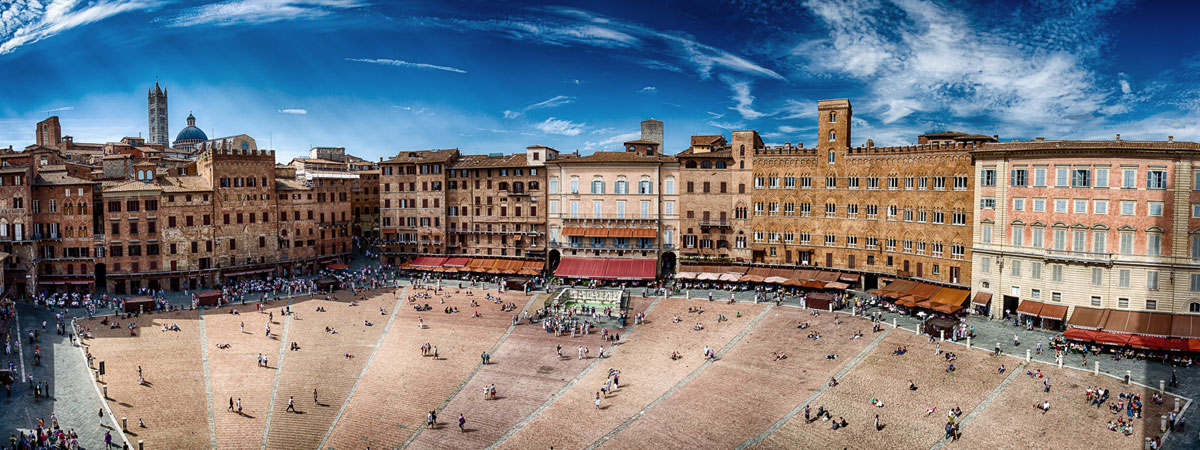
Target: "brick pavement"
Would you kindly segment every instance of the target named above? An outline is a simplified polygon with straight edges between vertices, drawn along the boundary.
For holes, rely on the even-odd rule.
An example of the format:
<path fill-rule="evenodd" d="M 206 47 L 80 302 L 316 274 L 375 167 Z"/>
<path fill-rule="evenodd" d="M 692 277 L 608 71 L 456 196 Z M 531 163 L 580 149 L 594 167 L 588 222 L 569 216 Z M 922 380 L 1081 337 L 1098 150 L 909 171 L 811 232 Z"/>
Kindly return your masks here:
<path fill-rule="evenodd" d="M 212 408 L 217 447 L 222 449 L 231 448 L 260 448 L 277 368 L 279 368 L 278 354 L 283 344 L 278 335 L 282 330 L 282 318 L 278 313 L 278 306 L 283 302 L 274 302 L 269 310 L 276 312 L 272 327 L 273 336 L 269 338 L 264 335 L 268 314 L 257 312 L 253 305 L 226 307 L 205 313 L 204 320 L 208 346 L 209 379 L 212 392 Z M 229 411 L 229 399 L 242 398 L 243 414 Z M 258 354 L 268 355 L 268 367 L 259 367 L 257 362 Z M 230 344 L 230 349 L 218 349 L 217 344 Z M 229 310 L 237 310 L 242 314 L 230 315 Z M 242 333 L 240 325 L 244 322 L 247 329 Z"/>
<path fill-rule="evenodd" d="M 349 292 L 339 292 L 331 302 L 322 298 L 294 300 L 292 310 L 299 315 L 291 318 L 287 337 L 288 341 L 299 343 L 300 351 L 290 351 L 278 362 L 280 374 L 270 426 L 265 441 L 265 448 L 295 449 L 316 447 L 360 374 L 384 327 L 387 317 L 379 312 L 380 306 L 390 311 L 394 303 L 393 297 L 376 291 L 356 306 L 348 304 L 355 297 Z M 296 412 L 286 412 L 289 395 L 295 398 Z M 311 399 L 314 387 L 319 391 L 320 403 L 314 404 Z M 337 334 L 326 333 L 326 326 L 337 330 Z M 318 306 L 323 307 L 326 312 L 315 312 Z M 363 321 L 372 321 L 373 326 L 365 326 Z M 283 342 L 286 348 L 291 342 Z M 343 357 L 347 353 L 354 358 Z"/>
<path fill-rule="evenodd" d="M 828 389 L 811 403 L 814 414 L 818 406 L 824 405 L 835 419 L 842 417 L 848 422 L 847 428 L 832 431 L 831 422 L 821 421 L 806 423 L 803 415 L 798 415 L 762 442 L 758 448 L 826 448 L 832 442 L 855 448 L 929 448 L 943 436 L 948 410 L 957 406 L 967 413 L 1008 375 L 996 373 L 1000 363 L 984 352 L 967 351 L 960 346 L 943 344 L 942 350 L 957 353 L 956 372 L 946 373 L 944 356 L 934 355 L 934 344 L 927 343 L 927 338 L 907 333 L 891 333 L 853 370 L 839 380 L 838 386 Z M 876 432 L 872 421 L 877 413 L 885 429 Z M 897 347 L 908 345 L 908 353 L 901 356 L 891 354 Z M 870 404 L 872 397 L 882 400 L 886 406 L 880 409 Z M 911 378 L 918 387 L 918 391 L 910 391 L 907 384 Z M 925 409 L 931 406 L 936 407 L 936 412 L 926 416 Z M 1008 360 L 1014 367 L 1016 361 Z"/>
<path fill-rule="evenodd" d="M 1043 380 L 1020 374 L 969 423 L 962 427 L 963 438 L 956 442 L 948 442 L 944 448 L 965 449 L 986 447 L 1001 449 L 1024 449 L 1033 443 L 1042 448 L 1071 448 L 1084 446 L 1096 448 L 1138 448 L 1146 436 L 1158 437 L 1161 416 L 1168 413 L 1173 406 L 1173 396 L 1164 396 L 1164 405 L 1158 406 L 1149 400 L 1152 390 L 1136 385 L 1126 385 L 1108 376 L 1097 376 L 1087 372 L 1034 363 L 1028 366 L 1027 370 L 1039 370 L 1051 381 L 1051 393 L 1043 392 Z M 1112 401 L 1118 401 L 1117 392 L 1142 394 L 1146 419 L 1136 420 L 1132 436 L 1107 430 L 1108 421 L 1117 419 L 1118 415 L 1110 413 L 1107 407 L 1088 406 L 1084 391 L 1092 387 L 1112 389 Z M 1033 407 L 1034 402 L 1051 401 L 1051 409 L 1045 413 Z"/>
<path fill-rule="evenodd" d="M 583 448 L 591 444 L 660 397 L 703 363 L 703 348 L 707 346 L 717 351 L 740 332 L 766 306 L 746 304 L 728 305 L 720 302 L 668 299 L 660 302 L 648 318 L 604 365 L 622 371 L 620 388 L 601 403 L 601 410 L 594 407 L 595 395 L 607 377 L 607 370 L 593 370 L 525 426 L 501 444 L 499 448 Z M 702 307 L 706 310 L 702 315 L 687 312 L 688 307 Z M 678 351 L 684 358 L 672 362 L 669 357 L 671 351 Z M 695 332 L 692 328 L 698 320 L 705 325 L 705 330 Z M 731 320 L 717 324 L 717 314 L 725 314 Z M 680 323 L 672 323 L 672 315 L 680 315 Z M 587 426 L 567 426 L 564 421 L 568 424 L 587 424 Z M 734 317 L 739 310 L 743 317 Z"/>
<path fill-rule="evenodd" d="M 733 448 L 771 426 L 779 418 L 820 388 L 854 355 L 867 345 L 873 336 L 868 320 L 841 316 L 839 325 L 834 325 L 832 313 L 813 317 L 808 311 L 788 308 L 776 308 L 749 334 L 715 363 L 657 407 L 606 442 L 601 448 L 644 448 L 691 447 Z M 782 361 L 774 361 L 771 352 L 783 352 L 789 357 Z M 820 332 L 824 336 L 816 341 L 806 336 L 811 332 Z M 862 330 L 865 337 L 858 339 L 848 338 L 856 330 Z M 798 322 L 809 322 L 809 328 L 802 330 L 797 328 Z M 827 354 L 839 354 L 839 360 L 825 360 Z"/>
<path fill-rule="evenodd" d="M 106 362 L 106 375 L 102 377 L 102 386 L 108 386 L 109 405 L 116 416 L 129 418 L 129 441 L 144 440 L 147 448 L 209 448 L 211 444 L 207 427 L 207 413 L 200 342 L 200 320 L 196 311 L 184 311 L 141 316 L 132 320 L 139 327 L 137 337 L 130 337 L 125 326 L 130 320 L 118 320 L 123 328 L 114 329 L 101 325 L 99 319 L 81 320 L 80 325 L 90 329 L 94 337 L 87 342 L 95 360 Z M 147 386 L 137 385 L 137 368 L 141 364 Z M 182 331 L 161 331 L 162 325 L 178 324 Z M 138 428 L 138 419 L 144 420 L 146 428 Z"/>
<path fill-rule="evenodd" d="M 478 364 L 480 354 L 492 348 L 511 323 L 511 313 L 501 312 L 497 306 L 483 299 L 484 291 L 476 289 L 474 297 L 465 297 L 463 293 L 455 294 L 442 305 L 435 300 L 421 300 L 435 308 L 431 311 L 417 312 L 408 301 L 403 301 L 394 323 L 379 351 L 380 356 L 364 374 L 357 390 L 326 443 L 326 448 L 353 449 L 369 446 L 393 448 L 403 443 L 424 424 L 426 413 L 440 406 Z M 439 360 L 420 356 L 420 348 L 425 342 L 438 347 Z M 503 295 L 506 302 L 517 303 L 521 309 L 530 299 L 519 292 Z M 480 303 L 481 318 L 471 318 L 471 298 Z M 457 306 L 461 312 L 451 315 L 444 315 L 445 306 Z M 424 321 L 426 329 L 416 328 L 418 317 Z M 448 422 L 449 418 L 439 417 L 439 422 Z"/>

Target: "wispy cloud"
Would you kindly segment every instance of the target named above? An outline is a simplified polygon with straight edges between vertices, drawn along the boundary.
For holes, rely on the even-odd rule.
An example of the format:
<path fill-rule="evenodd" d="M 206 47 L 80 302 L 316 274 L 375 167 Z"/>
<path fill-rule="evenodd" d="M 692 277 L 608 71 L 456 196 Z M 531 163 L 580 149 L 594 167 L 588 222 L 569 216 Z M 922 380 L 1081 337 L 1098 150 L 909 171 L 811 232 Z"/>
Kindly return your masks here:
<path fill-rule="evenodd" d="M 58 112 L 65 111 L 70 111 L 75 109 L 75 107 L 73 106 L 62 106 L 64 107 L 59 107 L 47 110 L 42 111 L 48 113 Z"/>
<path fill-rule="evenodd" d="M 438 70 L 466 74 L 468 71 L 452 67 L 421 63 L 410 62 L 402 60 L 390 59 L 378 59 L 356 58 L 346 58 L 347 61 L 384 65 L 397 67 Z"/>
<path fill-rule="evenodd" d="M 0 3 L 0 55 L 8 54 L 19 48 L 77 27 L 100 21 L 123 13 L 154 8 L 162 4 L 160 0 L 101 0 L 89 2 L 82 5 L 76 0 L 51 0 L 47 2 L 35 0 L 14 0 Z"/>
<path fill-rule="evenodd" d="M 788 99 L 780 110 L 776 113 L 778 119 L 816 119 L 816 101 Z"/>
<path fill-rule="evenodd" d="M 690 34 L 679 31 L 663 31 L 634 22 L 606 16 L 579 9 L 558 7 L 536 8 L 537 15 L 499 19 L 470 19 L 427 17 L 414 18 L 409 21 L 417 26 L 437 27 L 457 31 L 468 30 L 490 32 L 509 39 L 527 41 L 544 45 L 588 47 L 637 51 L 640 60 L 648 67 L 666 70 L 681 71 L 680 65 L 688 66 L 703 78 L 710 78 L 715 71 L 730 72 L 757 77 L 783 80 L 783 76 L 744 57 L 714 46 L 702 43 Z"/>
<path fill-rule="evenodd" d="M 752 106 L 755 98 L 751 95 L 751 84 L 747 81 L 741 80 L 737 80 L 731 77 L 722 77 L 722 79 L 730 88 L 734 92 L 730 98 L 736 102 L 735 106 L 729 108 L 738 112 L 744 119 L 753 120 L 766 116 L 767 114 L 754 110 Z"/>
<path fill-rule="evenodd" d="M 392 108 L 400 109 L 411 113 L 414 115 L 433 115 L 435 114 L 425 107 L 418 107 L 403 105 L 393 105 Z"/>
<path fill-rule="evenodd" d="M 575 102 L 573 97 L 559 95 L 543 101 L 532 104 L 513 110 L 505 110 L 503 113 L 504 118 L 511 119 L 519 117 L 532 110 L 551 108 Z"/>
<path fill-rule="evenodd" d="M 261 24 L 289 20 L 321 18 L 339 10 L 351 9 L 366 6 L 366 2 L 362 0 L 231 0 L 188 9 L 183 13 L 166 20 L 168 27 L 184 27 L 200 25 L 227 26 L 243 24 Z"/>
<path fill-rule="evenodd" d="M 308 113 L 307 109 L 291 108 L 285 108 L 283 109 L 278 109 L 278 113 L 282 114 L 297 115 L 307 115 Z"/>
<path fill-rule="evenodd" d="M 582 149 L 592 151 L 599 150 L 603 150 L 606 148 L 610 148 L 628 141 L 634 140 L 640 137 L 640 131 L 635 131 L 633 132 L 623 133 L 612 135 L 604 139 L 596 141 L 586 141 Z M 614 131 L 610 128 L 606 128 L 608 134 Z"/>
<path fill-rule="evenodd" d="M 535 128 L 546 134 L 552 134 L 568 136 L 575 136 L 581 134 L 586 128 L 586 123 L 579 123 L 568 120 L 563 120 L 550 117 L 544 121 L 534 125 Z"/>
<path fill-rule="evenodd" d="M 650 95 L 652 95 L 657 94 L 658 90 L 656 87 L 652 86 L 646 86 L 636 91 L 639 93 Z"/>
<path fill-rule="evenodd" d="M 711 126 L 727 130 L 733 130 L 746 128 L 743 122 L 725 122 L 714 120 L 710 120 L 705 123 Z"/>
<path fill-rule="evenodd" d="M 1125 86 L 1116 82 L 1102 87 L 1089 59 L 1100 56 L 1105 37 L 1103 17 L 1119 7 L 1119 2 L 1098 2 L 1086 5 L 1038 1 L 1007 18 L 992 16 L 988 25 L 965 9 L 933 0 L 910 0 L 887 3 L 870 0 L 827 1 L 809 0 L 803 4 L 826 29 L 817 37 L 794 46 L 792 58 L 808 71 L 857 79 L 866 85 L 867 111 L 876 114 L 885 126 L 914 116 L 950 113 L 953 117 L 988 117 L 1001 123 L 1041 129 L 1053 123 L 1064 131 L 1120 109 L 1110 108 Z M 1026 17 L 1042 18 L 1030 21 Z"/>

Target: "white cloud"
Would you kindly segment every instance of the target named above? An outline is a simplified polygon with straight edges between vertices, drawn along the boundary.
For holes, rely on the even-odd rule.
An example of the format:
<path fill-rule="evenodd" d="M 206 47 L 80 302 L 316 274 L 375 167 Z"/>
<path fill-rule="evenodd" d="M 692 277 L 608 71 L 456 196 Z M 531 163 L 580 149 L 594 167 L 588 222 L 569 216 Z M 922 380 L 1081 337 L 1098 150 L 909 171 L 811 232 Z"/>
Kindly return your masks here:
<path fill-rule="evenodd" d="M 583 150 L 602 150 L 629 141 L 638 139 L 640 136 L 640 131 L 635 131 L 633 132 L 623 133 L 610 136 L 599 141 L 588 141 L 584 143 Z M 612 128 L 606 128 L 607 132 L 612 132 Z"/>
<path fill-rule="evenodd" d="M 399 67 L 438 70 L 464 74 L 468 71 L 452 67 L 428 64 L 424 63 L 417 63 L 400 60 L 390 59 L 377 59 L 355 58 L 346 58 L 347 61 L 367 63 L 385 65 Z"/>
<path fill-rule="evenodd" d="M 744 124 L 740 122 L 722 122 L 714 120 L 710 120 L 705 123 L 711 126 L 727 130 L 744 129 Z"/>
<path fill-rule="evenodd" d="M 285 108 L 280 110 L 279 108 L 278 113 L 282 114 L 297 115 L 307 115 L 308 113 L 307 109 L 291 108 Z"/>
<path fill-rule="evenodd" d="M 610 127 L 604 127 L 606 128 L 601 128 L 593 130 L 590 134 L 601 134 L 610 133 L 616 130 Z"/>
<path fill-rule="evenodd" d="M 539 8 L 540 16 L 483 20 L 424 17 L 410 19 L 411 23 L 419 26 L 438 27 L 457 31 L 470 30 L 490 32 L 506 38 L 556 46 L 581 46 L 639 51 L 637 57 L 645 66 L 661 70 L 681 71 L 679 64 L 687 64 L 703 78 L 708 78 L 717 70 L 780 80 L 785 78 L 776 72 L 726 50 L 702 43 L 689 34 L 676 31 L 662 31 L 636 23 L 600 15 L 579 9 L 556 7 Z"/>
<path fill-rule="evenodd" d="M 756 111 L 752 107 L 755 98 L 751 95 L 751 89 L 749 81 L 736 80 L 731 77 L 722 77 L 722 79 L 730 88 L 734 92 L 730 98 L 736 102 L 735 106 L 728 108 L 738 112 L 744 119 L 753 120 L 766 116 L 767 114 Z"/>
<path fill-rule="evenodd" d="M 511 119 L 519 117 L 532 110 L 551 108 L 575 102 L 573 97 L 559 95 L 546 100 L 529 105 L 513 110 L 505 110 L 503 113 L 504 118 Z"/>
<path fill-rule="evenodd" d="M 1127 74 L 1123 73 L 1119 73 L 1119 78 L 1120 76 L 1119 83 L 1120 89 L 1123 94 L 1127 95 L 1132 93 L 1131 84 L 1129 83 Z"/>
<path fill-rule="evenodd" d="M 581 134 L 586 127 L 586 123 L 578 123 L 568 120 L 562 120 L 551 117 L 544 121 L 534 125 L 534 127 L 546 134 L 554 134 L 568 136 L 575 136 Z"/>
<path fill-rule="evenodd" d="M 780 114 L 778 119 L 816 119 L 817 106 L 816 101 L 787 99 L 785 104 L 777 114 Z"/>
<path fill-rule="evenodd" d="M 802 128 L 795 127 L 789 126 L 781 126 L 777 129 L 782 133 L 794 133 L 802 130 Z"/>
<path fill-rule="evenodd" d="M 48 113 L 58 112 L 65 111 L 70 111 L 75 109 L 74 106 L 64 106 L 43 111 L 43 112 Z"/>
<path fill-rule="evenodd" d="M 638 92 L 643 94 L 652 95 L 656 94 L 658 91 L 657 87 L 651 86 L 646 86 L 638 90 Z"/>
<path fill-rule="evenodd" d="M 408 112 L 412 113 L 414 115 L 429 115 L 431 116 L 435 114 L 427 108 L 423 107 L 418 107 L 402 105 L 393 105 L 392 107 L 397 109 L 401 109 Z"/>
<path fill-rule="evenodd" d="M 987 116 L 1001 123 L 1041 128 L 1049 124 L 1081 123 L 1118 110 L 1111 105 L 1117 98 L 1115 90 L 1101 88 L 1087 58 L 1101 54 L 1103 21 L 1098 18 L 1115 7 L 1109 4 L 1059 6 L 1052 1 L 1036 8 L 1063 8 L 1060 14 L 1036 14 L 1022 10 L 1020 17 L 1043 17 L 1042 21 L 1014 20 L 1020 24 L 987 26 L 961 9 L 932 0 L 907 0 L 888 3 L 871 0 L 824 1 L 808 0 L 803 4 L 825 28 L 822 37 L 795 45 L 792 56 L 807 71 L 854 78 L 866 84 L 867 109 L 886 124 L 926 114 L 948 111 L 956 117 Z M 1061 20 L 1054 18 L 1064 14 L 1090 18 L 1094 20 Z"/>
<path fill-rule="evenodd" d="M 210 4 L 190 9 L 183 13 L 167 20 L 167 25 L 171 27 L 184 27 L 200 25 L 228 26 L 243 24 L 257 24 L 299 19 L 310 19 L 324 17 L 335 11 L 363 7 L 367 3 L 360 0 L 231 0 L 223 2 Z"/>
<path fill-rule="evenodd" d="M 82 7 L 77 0 L 51 0 L 47 3 L 36 0 L 16 0 L 0 2 L 0 55 L 11 53 L 22 46 L 31 44 L 77 27 L 97 22 L 122 13 L 153 8 L 163 3 L 158 0 L 102 0 L 85 3 Z"/>

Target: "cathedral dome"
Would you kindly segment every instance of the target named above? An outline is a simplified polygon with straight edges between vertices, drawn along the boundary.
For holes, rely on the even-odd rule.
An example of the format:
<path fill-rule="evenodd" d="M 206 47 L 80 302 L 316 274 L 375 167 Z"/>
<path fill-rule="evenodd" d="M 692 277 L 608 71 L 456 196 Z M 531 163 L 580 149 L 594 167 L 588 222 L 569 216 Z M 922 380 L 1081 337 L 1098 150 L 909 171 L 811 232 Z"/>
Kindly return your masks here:
<path fill-rule="evenodd" d="M 177 142 L 182 143 L 186 143 L 207 141 L 208 139 L 205 133 L 199 128 L 195 126 L 195 118 L 190 113 L 187 119 L 188 126 L 179 132 L 175 140 Z"/>

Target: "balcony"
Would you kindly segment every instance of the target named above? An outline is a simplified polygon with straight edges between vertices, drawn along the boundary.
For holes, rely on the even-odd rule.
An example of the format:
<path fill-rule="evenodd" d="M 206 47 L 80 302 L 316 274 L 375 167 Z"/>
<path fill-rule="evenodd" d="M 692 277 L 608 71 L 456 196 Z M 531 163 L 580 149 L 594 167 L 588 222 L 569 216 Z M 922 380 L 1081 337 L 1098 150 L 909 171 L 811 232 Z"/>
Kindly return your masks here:
<path fill-rule="evenodd" d="M 1052 260 L 1070 262 L 1070 261 L 1099 263 L 1111 265 L 1113 263 L 1115 254 L 1111 253 L 1102 253 L 1079 251 L 1045 249 L 1045 259 Z"/>
<path fill-rule="evenodd" d="M 699 226 L 704 228 L 715 227 L 727 228 L 733 226 L 729 220 L 707 219 L 702 219 L 698 221 Z"/>

